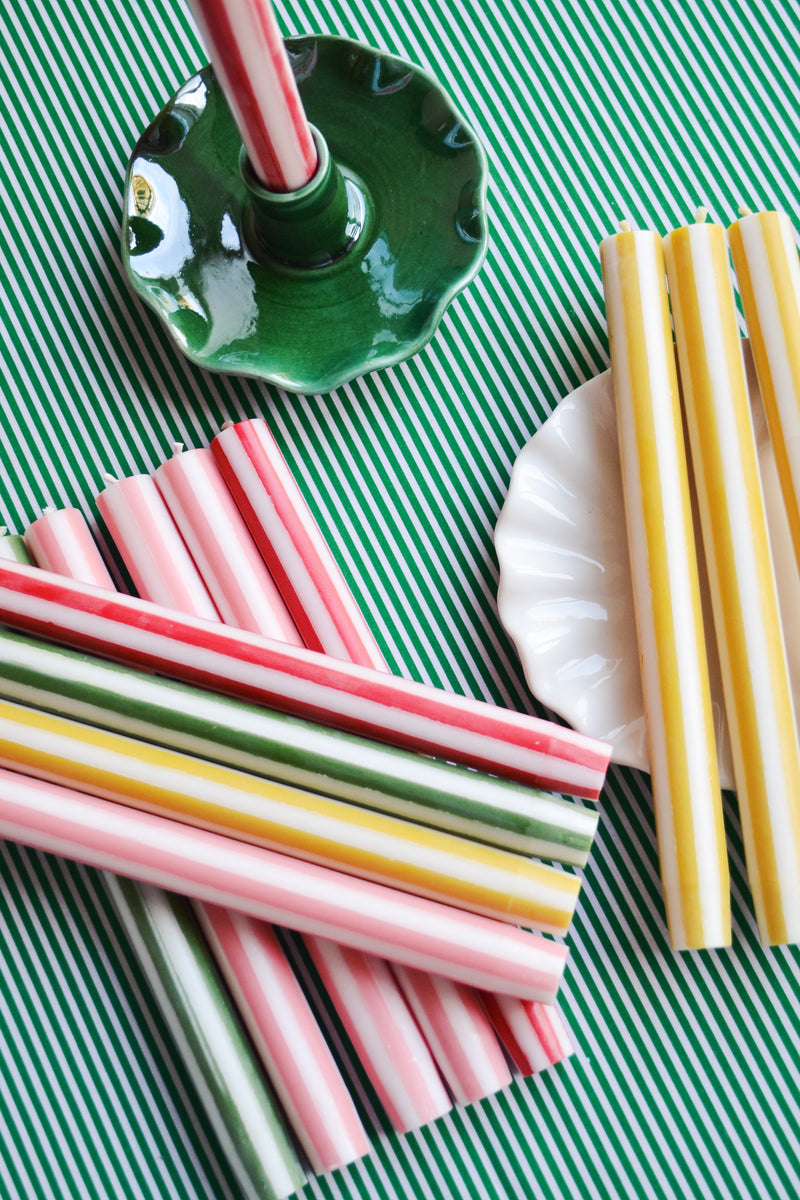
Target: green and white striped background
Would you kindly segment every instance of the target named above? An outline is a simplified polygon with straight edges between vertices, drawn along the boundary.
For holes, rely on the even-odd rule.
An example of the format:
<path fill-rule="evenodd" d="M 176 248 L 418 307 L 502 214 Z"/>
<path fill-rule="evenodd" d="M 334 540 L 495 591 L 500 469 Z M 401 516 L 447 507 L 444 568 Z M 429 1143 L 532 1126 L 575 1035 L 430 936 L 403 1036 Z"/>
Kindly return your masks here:
<path fill-rule="evenodd" d="M 224 418 L 267 415 L 396 671 L 524 710 L 532 704 L 495 612 L 497 574 L 491 536 L 517 450 L 567 391 L 608 365 L 596 245 L 622 215 L 666 232 L 706 203 L 713 219 L 729 221 L 739 205 L 784 207 L 798 222 L 798 9 L 790 0 L 636 3 L 410 0 L 289 0 L 280 7 L 284 32 L 352 35 L 426 65 L 441 79 L 481 133 L 490 159 L 491 249 L 483 273 L 450 309 L 434 342 L 413 361 L 322 397 L 288 397 L 252 381 L 208 375 L 186 363 L 122 281 L 118 251 L 123 176 L 130 148 L 160 106 L 205 59 L 181 1 L 14 0 L 0 14 L 5 94 L 1 116 L 3 361 L 0 520 L 19 532 L 48 504 L 81 506 L 91 518 L 103 471 L 131 473 L 162 461 L 174 440 L 204 445 Z M 757 944 L 734 813 L 730 812 L 736 943 L 731 952 L 675 957 L 665 945 L 647 778 L 614 768 L 603 799 L 601 830 L 576 919 L 563 1007 L 581 1049 L 571 1062 L 407 1137 L 392 1136 L 356 1067 L 346 1068 L 374 1136 L 374 1153 L 351 1168 L 307 1184 L 313 1197 L 795 1197 L 800 1189 L 798 1137 L 800 961 L 796 949 L 762 950 Z M 0 1195 L 5 1198 L 238 1200 L 175 1052 L 93 872 L 7 845 L 0 854 Z"/>

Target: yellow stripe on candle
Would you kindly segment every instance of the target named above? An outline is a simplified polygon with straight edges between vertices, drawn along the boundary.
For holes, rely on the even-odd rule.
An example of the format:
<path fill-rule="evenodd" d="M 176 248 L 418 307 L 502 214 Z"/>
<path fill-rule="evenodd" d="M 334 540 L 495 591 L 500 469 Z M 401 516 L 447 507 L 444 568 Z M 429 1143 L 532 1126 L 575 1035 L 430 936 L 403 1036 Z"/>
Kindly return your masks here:
<path fill-rule="evenodd" d="M 623 483 L 662 880 L 671 943 L 675 949 L 704 948 L 731 944 L 729 880 L 685 451 L 661 242 L 653 232 L 625 232 L 604 240 L 601 249 Z"/>
<path fill-rule="evenodd" d="M 730 243 L 755 364 L 796 560 L 800 567 L 800 265 L 791 222 L 787 214 L 776 212 L 749 214 L 729 228 Z"/>
<path fill-rule="evenodd" d="M 34 776 L 241 839 L 500 919 L 562 935 L 568 929 L 580 886 L 577 876 L 514 854 L 222 766 L 4 700 L 0 704 L 0 764 Z"/>
<path fill-rule="evenodd" d="M 707 563 L 749 877 L 761 938 L 768 945 L 800 940 L 800 758 L 743 365 L 723 229 L 699 223 L 669 234 L 664 243 L 683 393 Z"/>

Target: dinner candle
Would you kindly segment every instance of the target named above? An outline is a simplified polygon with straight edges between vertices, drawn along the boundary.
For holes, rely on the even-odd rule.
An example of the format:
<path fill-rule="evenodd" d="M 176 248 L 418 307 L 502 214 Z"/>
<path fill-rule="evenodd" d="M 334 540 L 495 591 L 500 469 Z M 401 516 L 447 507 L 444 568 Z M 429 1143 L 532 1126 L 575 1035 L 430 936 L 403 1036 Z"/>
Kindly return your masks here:
<path fill-rule="evenodd" d="M 564 945 L 511 925 L 381 885 L 111 801 L 0 769 L 0 837 L 82 862 L 278 924 L 489 990 L 552 1003 L 562 979 L 568 951 Z"/>
<path fill-rule="evenodd" d="M 383 670 L 386 662 L 266 422 L 259 418 L 225 425 L 211 443 L 211 451 L 306 645 L 338 658 Z"/>
<path fill-rule="evenodd" d="M 75 508 L 59 509 L 47 507 L 41 516 L 29 526 L 24 535 L 26 545 L 32 559 L 39 567 L 97 587 L 116 590 L 115 585 L 94 540 L 85 517 Z"/>
<path fill-rule="evenodd" d="M 729 240 L 747 327 L 796 560 L 800 567 L 800 264 L 792 222 L 784 212 L 747 213 L 729 228 Z"/>
<path fill-rule="evenodd" d="M 164 675 L 345 730 L 471 766 L 528 784 L 596 799 L 602 787 L 610 756 L 610 745 L 551 722 L 413 682 L 219 624 L 214 624 L 132 597 L 111 594 L 22 564 L 0 560 L 0 618 L 7 625 L 120 661 L 157 670 Z"/>
<path fill-rule="evenodd" d="M 128 737 L 7 701 L 0 701 L 0 762 L 13 769 L 220 832 L 490 916 L 557 934 L 567 932 L 580 886 L 576 876 L 519 856 L 270 781 Z"/>
<path fill-rule="evenodd" d="M 372 957 L 351 949 L 329 958 L 328 972 L 336 983 L 330 990 L 338 1015 L 356 1044 L 362 1067 L 380 1096 L 393 1097 L 392 1120 L 402 1114 L 402 1129 L 415 1128 L 441 1114 L 439 1108 L 431 1108 L 431 1077 L 441 1089 L 433 1060 L 424 1046 L 392 976 L 383 969 L 381 990 L 374 990 Z M 242 967 L 239 937 L 228 944 L 233 931 L 230 921 L 216 920 L 218 952 L 229 972 L 235 973 Z M 160 563 L 171 553 L 162 522 L 150 527 L 146 547 L 140 543 L 137 552 L 151 558 L 152 574 L 157 574 Z M 259 992 L 252 977 L 247 977 L 247 989 L 252 1009 L 250 1020 L 263 1011 L 272 1012 L 275 1000 L 273 993 Z M 334 1122 L 327 1134 L 329 1140 L 339 1139 L 338 1156 L 349 1155 L 349 1143 L 340 1134 L 340 1120 L 327 1104 L 322 1110 L 325 1115 L 324 1125 Z M 193 739 L 199 755 L 206 756 L 210 738 L 218 736 L 221 727 L 215 722 Z M 252 747 L 247 757 L 258 774 L 273 775 L 269 763 L 262 757 L 263 746 Z M 188 688 L 188 696 L 174 706 L 182 728 L 196 693 Z M 135 523 L 141 499 L 138 490 L 126 493 L 126 504 Z M 295 733 L 290 732 L 293 753 L 303 764 L 303 775 L 309 763 Z M 217 580 L 224 599 L 233 584 L 232 577 L 223 570 Z M 304 1061 L 308 1056 L 301 1047 L 287 1045 L 287 1057 L 292 1061 Z M 264 941 L 252 921 L 247 932 L 248 944 Z M 319 1137 L 320 1131 L 314 1128 L 297 1131 L 301 1141 Z M 179 580 L 174 592 L 175 605 L 186 612 Z M 237 741 L 242 725 L 240 713 L 233 717 L 234 737 Z M 161 743 L 163 738 L 150 724 L 145 736 Z M 236 930 L 244 937 L 244 925 L 250 919 L 239 917 Z M 143 578 L 143 599 L 155 599 Z M 318 939 L 307 937 L 307 948 L 313 953 Z M 301 1109 L 296 1103 L 288 1110 L 299 1118 Z M 333 1156 L 333 1147 L 324 1147 L 329 1161 Z M 174 723 L 172 708 L 166 718 Z M 369 1038 L 361 1031 L 365 1029 L 373 1031 Z M 293 1022 L 288 1032 L 299 1031 Z M 323 782 L 316 790 L 328 791 Z M 335 740 L 342 734 L 325 734 Z M 235 990 L 242 997 L 241 982 Z M 259 581 L 251 579 L 251 590 Z M 264 600 L 256 596 L 256 607 Z M 122 538 L 130 529 L 119 531 Z M 101 715 L 100 724 L 109 724 Z"/>
<path fill-rule="evenodd" d="M 705 222 L 702 210 L 695 224 L 672 232 L 664 243 L 686 417 L 709 582 L 749 879 L 760 933 L 763 943 L 778 944 L 800 940 L 800 755 L 769 543 L 723 228 Z"/>
<path fill-rule="evenodd" d="M 253 171 L 267 189 L 277 192 L 297 191 L 312 179 L 317 165 L 317 155 L 312 134 L 305 116 L 294 76 L 278 27 L 270 0 L 189 0 L 189 4 L 243 142 Z"/>
<path fill-rule="evenodd" d="M 210 451 L 204 448 L 185 451 L 177 443 L 173 456 L 153 472 L 153 478 L 197 567 L 198 571 L 222 618 L 226 623 L 295 645 L 301 645 L 301 638 L 238 510 Z"/>
<path fill-rule="evenodd" d="M 33 561 L 25 543 L 24 537 L 20 535 L 10 534 L 6 526 L 0 526 L 0 558 L 29 564 Z"/>
<path fill-rule="evenodd" d="M 499 1036 L 516 1069 L 524 1076 L 535 1074 L 571 1055 L 574 1049 L 570 1036 L 556 1006 L 495 995 L 484 995 L 484 1003 Z"/>
<path fill-rule="evenodd" d="M 384 658 L 265 421 L 260 419 L 226 424 L 210 446 L 235 499 L 307 645 L 352 662 L 389 671 Z M 477 1101 L 503 1087 L 509 1080 L 506 1064 L 479 998 L 473 991 L 415 972 L 405 972 L 400 982 L 452 1093 L 460 1102 Z"/>
<path fill-rule="evenodd" d="M 403 992 L 431 1049 L 444 1079 L 456 1102 L 462 1104 L 477 1102 L 511 1084 L 511 1076 L 502 1051 L 488 1020 L 477 992 L 451 980 L 396 965 L 393 969 Z"/>
<path fill-rule="evenodd" d="M 187 900 L 156 888 L 106 874 L 105 881 L 119 915 L 178 1046 L 206 1113 L 212 1120 L 234 1177 L 245 1196 L 255 1200 L 289 1196 L 307 1181 L 284 1129 L 280 1114 L 257 1069 L 249 1043 L 209 957 L 208 951 Z"/>
<path fill-rule="evenodd" d="M 309 938 L 306 945 L 327 992 L 335 1004 L 341 1020 L 361 1062 L 369 1067 L 369 1078 L 395 1130 L 406 1133 L 438 1118 L 451 1109 L 451 1104 L 428 1048 L 405 1002 L 387 962 L 378 956 L 362 954 L 324 938 Z"/>
<path fill-rule="evenodd" d="M 285 1000 L 288 984 L 280 991 L 274 985 L 281 968 L 279 946 L 273 956 L 270 997 L 260 993 L 251 966 L 241 948 L 246 926 L 264 927 L 247 916 L 227 921 L 223 910 L 214 909 L 214 952 L 239 1007 L 238 1015 L 231 1007 L 231 996 L 217 984 L 208 944 L 196 935 L 191 919 L 182 912 L 183 901 L 131 881 L 110 883 L 120 917 L 138 949 L 141 964 L 182 1047 L 188 1071 L 194 1077 L 208 1117 L 217 1130 L 239 1176 L 253 1177 L 247 1192 L 261 1195 L 279 1146 L 249 1128 L 251 1109 L 267 1111 L 272 1102 L 261 1084 L 261 1102 L 249 1048 L 238 1022 L 262 1029 L 279 997 Z M 357 1139 L 358 1118 L 341 1078 L 336 1089 L 336 1067 L 302 993 L 294 980 L 297 1008 L 283 1030 L 281 1044 L 289 1054 L 262 1054 L 262 1061 L 291 1118 L 295 1132 L 312 1162 L 323 1161 L 333 1168 L 364 1152 L 365 1135 Z M 201 582 L 188 571 L 176 577 L 175 568 L 182 565 L 180 539 L 152 480 L 141 477 L 111 489 L 112 512 L 144 580 L 154 577 L 142 543 L 161 547 L 163 563 L 157 586 L 170 579 L 167 595 L 195 604 L 203 614 Z M 63 538 L 64 525 L 50 525 L 45 566 L 52 560 L 66 577 L 89 579 L 104 587 L 104 565 L 85 521 L 71 521 Z M 305 1062 L 311 1053 L 318 1070 L 318 1088 L 326 1104 L 324 1129 L 313 1116 L 311 1129 L 302 1121 L 309 1116 L 294 1074 L 281 1074 L 287 1063 Z M 196 901 L 197 916 L 204 920 L 204 906 Z M 283 973 L 292 977 L 291 967 L 283 958 Z M 248 944 L 264 942 L 255 933 Z M 257 1047 L 263 1051 L 266 1043 L 262 1035 Z M 213 1032 L 211 1039 L 201 1034 L 206 1028 Z"/>
<path fill-rule="evenodd" d="M 687 466 L 661 240 L 655 232 L 624 230 L 600 243 L 627 530 L 662 884 L 671 944 L 675 950 L 710 948 L 731 944 L 730 883 L 716 751 Z"/>
<path fill-rule="evenodd" d="M 266 1063 L 277 1096 L 314 1171 L 320 1173 L 338 1168 L 369 1152 L 369 1142 L 343 1079 L 315 1017 L 274 930 L 265 923 L 208 903 L 197 907 L 197 915 L 262 1061 Z"/>
<path fill-rule="evenodd" d="M 218 612 L 163 498 L 153 478 L 145 473 L 119 479 L 107 473 L 103 478 L 107 485 L 97 497 L 97 506 L 115 545 L 127 569 L 137 593 L 155 602 L 209 619 L 218 619 Z M 153 546 L 158 546 L 158 554 L 153 553 Z"/>

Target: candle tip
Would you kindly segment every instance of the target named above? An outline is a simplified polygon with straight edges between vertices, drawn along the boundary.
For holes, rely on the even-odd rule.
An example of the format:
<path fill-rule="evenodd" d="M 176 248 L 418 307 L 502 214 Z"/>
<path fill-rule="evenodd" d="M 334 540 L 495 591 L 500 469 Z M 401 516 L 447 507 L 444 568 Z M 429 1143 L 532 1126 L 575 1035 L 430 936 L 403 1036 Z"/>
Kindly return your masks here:
<path fill-rule="evenodd" d="M 184 443 L 180 442 L 174 442 L 172 445 L 172 449 L 173 455 L 177 455 L 181 454 L 184 448 Z"/>
<path fill-rule="evenodd" d="M 224 421 L 221 426 L 221 430 L 225 430 L 234 427 L 234 420 L 229 419 Z"/>
<path fill-rule="evenodd" d="M 752 210 L 749 206 L 743 205 L 738 208 L 738 215 L 741 217 L 752 215 Z"/>
<path fill-rule="evenodd" d="M 707 208 L 703 206 L 699 206 L 696 211 L 695 218 L 696 223 L 700 224 L 705 222 L 708 216 L 708 212 Z"/>
<path fill-rule="evenodd" d="M 5 525 L 0 525 L 0 536 L 5 536 L 8 532 L 8 527 Z"/>
<path fill-rule="evenodd" d="M 118 482 L 117 477 L 109 472 L 104 472 L 102 476 L 103 481 L 110 484 Z"/>
<path fill-rule="evenodd" d="M 629 220 L 623 218 L 619 222 L 619 230 L 626 233 L 631 232 L 631 228 Z"/>
<path fill-rule="evenodd" d="M 54 513 L 56 510 L 53 505 L 49 504 L 44 507 L 42 511 L 42 515 L 48 515 Z"/>

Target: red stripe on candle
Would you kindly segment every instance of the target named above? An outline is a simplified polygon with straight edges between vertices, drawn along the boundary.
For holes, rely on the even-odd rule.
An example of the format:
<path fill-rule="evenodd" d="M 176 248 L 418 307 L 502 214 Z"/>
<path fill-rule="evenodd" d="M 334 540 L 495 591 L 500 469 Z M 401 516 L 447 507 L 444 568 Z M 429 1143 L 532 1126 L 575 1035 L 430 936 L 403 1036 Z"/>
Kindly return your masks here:
<path fill-rule="evenodd" d="M 154 668 L 177 678 L 339 728 L 460 762 L 527 783 L 590 798 L 598 797 L 610 757 L 610 746 L 556 724 L 330 658 L 303 648 L 287 646 L 260 636 L 194 618 L 130 597 L 111 594 L 9 561 L 0 561 L 0 615 L 15 627 L 98 652 L 121 661 Z"/>

